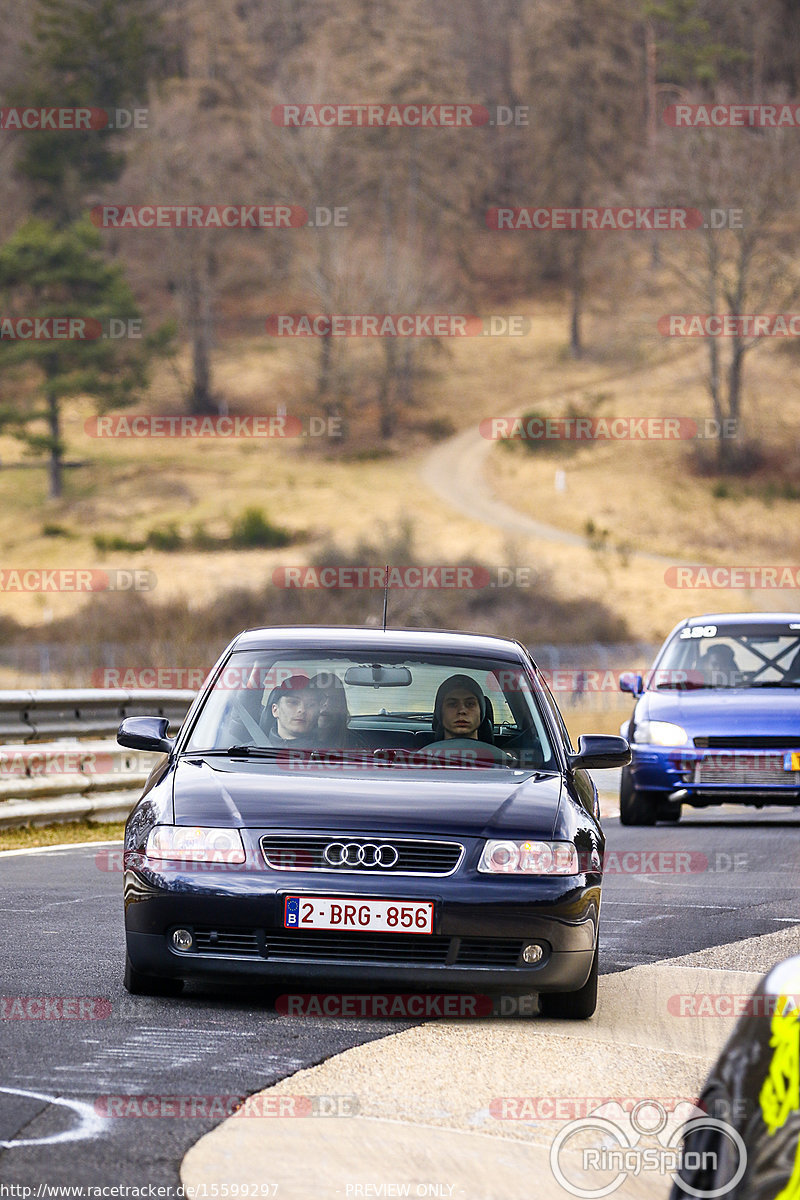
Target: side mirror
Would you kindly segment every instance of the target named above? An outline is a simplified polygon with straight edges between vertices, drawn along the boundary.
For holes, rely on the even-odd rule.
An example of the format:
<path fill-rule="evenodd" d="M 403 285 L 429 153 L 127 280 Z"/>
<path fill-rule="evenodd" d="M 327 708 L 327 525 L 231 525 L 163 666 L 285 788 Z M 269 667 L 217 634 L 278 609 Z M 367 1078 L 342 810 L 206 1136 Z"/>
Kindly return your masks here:
<path fill-rule="evenodd" d="M 631 759 L 630 745 L 624 737 L 612 735 L 583 735 L 578 738 L 578 753 L 569 756 L 569 764 L 572 769 L 601 769 L 621 767 L 630 763 Z"/>
<path fill-rule="evenodd" d="M 619 683 L 619 687 L 622 692 L 627 692 L 637 696 L 641 695 L 643 691 L 643 679 L 641 674 L 630 672 L 624 672 L 620 674 Z"/>
<path fill-rule="evenodd" d="M 175 739 L 167 736 L 169 725 L 169 718 L 150 716 L 135 716 L 124 719 L 120 725 L 117 735 L 117 741 L 120 745 L 133 749 L 170 754 Z"/>

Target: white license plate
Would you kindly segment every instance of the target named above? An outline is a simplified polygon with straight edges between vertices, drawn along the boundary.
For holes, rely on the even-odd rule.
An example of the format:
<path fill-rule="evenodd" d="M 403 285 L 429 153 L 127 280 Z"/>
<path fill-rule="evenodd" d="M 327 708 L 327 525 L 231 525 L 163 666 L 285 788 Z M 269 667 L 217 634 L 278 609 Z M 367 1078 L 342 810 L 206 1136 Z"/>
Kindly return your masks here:
<path fill-rule="evenodd" d="M 284 897 L 284 928 L 329 930 L 358 932 L 365 931 L 416 934 L 433 934 L 434 901 L 417 902 L 303 895 Z"/>

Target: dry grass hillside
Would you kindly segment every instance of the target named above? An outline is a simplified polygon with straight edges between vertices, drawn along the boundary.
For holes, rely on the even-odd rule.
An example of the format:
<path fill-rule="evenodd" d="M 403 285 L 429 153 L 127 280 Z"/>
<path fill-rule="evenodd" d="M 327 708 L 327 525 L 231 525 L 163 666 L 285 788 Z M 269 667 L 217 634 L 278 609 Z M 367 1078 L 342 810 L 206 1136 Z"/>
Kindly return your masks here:
<path fill-rule="evenodd" d="M 141 567 L 156 573 L 155 599 L 184 601 L 191 609 L 206 605 L 235 585 L 259 589 L 269 584 L 276 566 L 307 562 L 332 540 L 345 555 L 363 540 L 379 547 L 410 522 L 420 561 L 447 564 L 468 560 L 531 567 L 530 585 L 519 602 L 537 606 L 537 576 L 555 597 L 601 600 L 636 639 L 658 640 L 684 612 L 720 609 L 800 607 L 798 591 L 678 591 L 664 582 L 670 563 L 769 564 L 798 562 L 800 356 L 778 342 L 760 347 L 747 359 L 746 434 L 760 445 L 761 465 L 749 475 L 722 478 L 701 469 L 702 442 L 629 441 L 549 448 L 494 444 L 479 435 L 481 420 L 518 413 L 707 417 L 704 343 L 666 340 L 654 330 L 659 314 L 677 309 L 666 280 L 642 270 L 615 309 L 593 311 L 586 320 L 588 358 L 576 364 L 565 353 L 566 323 L 561 304 L 536 298 L 504 309 L 532 318 L 527 336 L 451 340 L 426 357 L 417 406 L 405 414 L 402 430 L 388 446 L 378 442 L 376 411 L 353 400 L 346 438 L 120 440 L 89 437 L 84 424 L 93 413 L 88 402 L 68 406 L 64 430 L 69 458 L 81 464 L 67 471 L 64 499 L 47 501 L 44 469 L 23 465 L 20 448 L 11 438 L 0 439 L 0 543 L 4 567 Z M 216 383 L 233 413 L 275 413 L 280 405 L 304 422 L 315 413 L 309 394 L 316 344 L 280 342 L 256 335 L 222 342 L 215 359 Z M 143 541 L 150 530 L 174 525 L 185 539 L 198 532 L 223 538 L 244 508 L 256 506 L 298 539 L 286 548 L 265 550 L 98 551 L 95 536 Z M 421 474 L 450 437 L 472 429 L 480 474 L 444 480 L 459 502 L 447 503 Z M 0 613 L 37 627 L 75 612 L 86 600 L 81 594 L 4 592 Z M 514 511 L 590 541 L 575 546 L 507 527 L 486 512 L 485 498 L 492 495 Z M 174 368 L 162 366 L 155 375 L 148 402 L 135 410 L 167 414 L 181 411 Z M 314 618 L 314 604 L 306 598 L 302 619 Z M 555 490 L 556 471 L 564 471 L 565 491 Z"/>

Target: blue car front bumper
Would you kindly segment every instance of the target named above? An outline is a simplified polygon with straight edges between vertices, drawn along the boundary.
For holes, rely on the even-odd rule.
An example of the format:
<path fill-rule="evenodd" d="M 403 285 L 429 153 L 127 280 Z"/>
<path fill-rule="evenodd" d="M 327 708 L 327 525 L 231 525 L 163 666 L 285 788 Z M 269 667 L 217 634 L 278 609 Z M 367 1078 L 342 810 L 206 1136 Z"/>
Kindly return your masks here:
<path fill-rule="evenodd" d="M 748 750 L 662 747 L 633 745 L 630 771 L 635 790 L 655 794 L 665 802 L 704 806 L 731 802 L 759 805 L 800 805 L 800 773 L 795 752 L 779 750 L 768 751 Z"/>

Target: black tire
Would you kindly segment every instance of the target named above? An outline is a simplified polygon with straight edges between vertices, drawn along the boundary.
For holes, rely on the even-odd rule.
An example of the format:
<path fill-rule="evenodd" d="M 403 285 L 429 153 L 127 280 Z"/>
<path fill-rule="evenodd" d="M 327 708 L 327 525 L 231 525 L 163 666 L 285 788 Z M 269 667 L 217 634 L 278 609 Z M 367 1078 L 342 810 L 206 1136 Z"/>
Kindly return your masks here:
<path fill-rule="evenodd" d="M 658 815 L 657 800 L 652 794 L 638 790 L 634 787 L 629 767 L 623 767 L 621 776 L 620 795 L 620 823 L 627 826 L 642 825 L 654 825 Z"/>
<path fill-rule="evenodd" d="M 671 804 L 660 806 L 657 813 L 657 819 L 664 822 L 676 824 L 680 821 L 682 809 L 681 804 Z"/>
<path fill-rule="evenodd" d="M 147 975 L 137 970 L 132 964 L 126 952 L 124 979 L 124 987 L 131 995 L 164 996 L 179 996 L 183 990 L 183 980 L 167 977 L 159 977 Z"/>
<path fill-rule="evenodd" d="M 596 946 L 589 977 L 581 989 L 571 992 L 562 992 L 540 993 L 539 998 L 540 1016 L 559 1019 L 582 1020 L 590 1018 L 595 1012 L 597 1004 L 599 965 L 599 940 Z"/>

